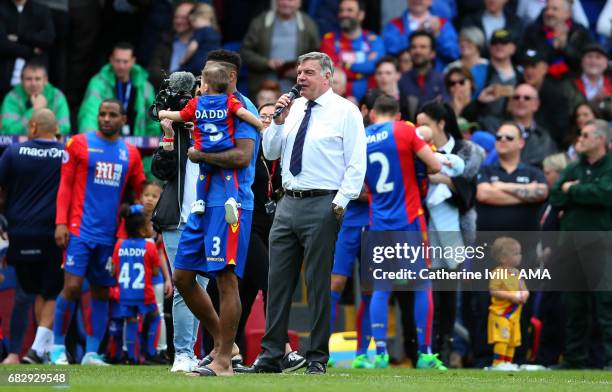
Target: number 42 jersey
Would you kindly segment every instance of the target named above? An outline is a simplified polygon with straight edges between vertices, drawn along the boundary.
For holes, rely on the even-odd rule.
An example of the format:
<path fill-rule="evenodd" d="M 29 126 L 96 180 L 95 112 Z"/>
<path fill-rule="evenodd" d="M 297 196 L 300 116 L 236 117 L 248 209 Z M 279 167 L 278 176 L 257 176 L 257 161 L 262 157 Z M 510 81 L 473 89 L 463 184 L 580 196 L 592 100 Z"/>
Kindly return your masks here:
<path fill-rule="evenodd" d="M 367 146 L 367 161 L 366 184 L 370 192 L 370 230 L 374 231 L 397 230 L 405 230 L 423 211 L 416 176 L 414 155 L 427 144 L 417 136 L 414 126 L 405 122 L 395 121 L 370 125 L 366 128 Z"/>
<path fill-rule="evenodd" d="M 118 240 L 113 255 L 113 261 L 119 289 L 119 302 L 123 304 L 152 304 L 156 303 L 155 293 L 152 280 L 154 269 L 160 266 L 160 259 L 154 242 L 150 239 L 138 238 L 132 238 L 124 240 Z"/>

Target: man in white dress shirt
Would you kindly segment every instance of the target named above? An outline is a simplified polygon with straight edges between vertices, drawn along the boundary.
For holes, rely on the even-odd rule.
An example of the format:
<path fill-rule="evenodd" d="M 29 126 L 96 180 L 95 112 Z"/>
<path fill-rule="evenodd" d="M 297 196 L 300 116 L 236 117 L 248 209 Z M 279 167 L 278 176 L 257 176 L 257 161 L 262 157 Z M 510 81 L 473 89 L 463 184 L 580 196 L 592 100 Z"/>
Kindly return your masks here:
<path fill-rule="evenodd" d="M 297 81 L 301 86 L 301 97 L 291 103 L 286 93 L 278 100 L 276 107 L 287 107 L 263 135 L 263 150 L 266 158 L 272 160 L 281 158 L 282 180 L 285 195 L 279 202 L 270 235 L 270 263 L 266 326 L 266 332 L 262 341 L 262 352 L 250 371 L 255 372 L 281 372 L 280 361 L 283 357 L 292 298 L 304 260 L 311 325 L 310 345 L 304 352 L 308 365 L 306 374 L 324 374 L 329 356 L 328 344 L 330 327 L 330 283 L 335 243 L 345 209 L 349 201 L 358 198 L 363 184 L 366 168 L 366 140 L 361 114 L 356 106 L 332 91 L 333 66 L 330 58 L 325 53 L 311 52 L 298 57 Z"/>

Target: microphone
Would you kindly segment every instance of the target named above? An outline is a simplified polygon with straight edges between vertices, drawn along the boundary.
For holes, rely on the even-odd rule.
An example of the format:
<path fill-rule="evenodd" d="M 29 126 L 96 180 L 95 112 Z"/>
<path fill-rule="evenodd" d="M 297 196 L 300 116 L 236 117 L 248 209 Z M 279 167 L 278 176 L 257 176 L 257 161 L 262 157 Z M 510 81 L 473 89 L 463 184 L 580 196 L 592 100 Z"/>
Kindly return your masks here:
<path fill-rule="evenodd" d="M 301 85 L 297 84 L 295 84 L 291 89 L 289 93 L 288 94 L 290 101 L 292 101 L 300 95 Z M 287 107 L 280 107 L 275 110 L 273 117 L 275 119 L 281 115 Z"/>
<path fill-rule="evenodd" d="M 176 93 L 179 92 L 184 92 L 191 93 L 192 89 L 195 84 L 196 80 L 193 74 L 189 72 L 179 71 L 181 72 L 175 72 L 170 75 L 168 79 L 168 86 L 169 90 Z"/>

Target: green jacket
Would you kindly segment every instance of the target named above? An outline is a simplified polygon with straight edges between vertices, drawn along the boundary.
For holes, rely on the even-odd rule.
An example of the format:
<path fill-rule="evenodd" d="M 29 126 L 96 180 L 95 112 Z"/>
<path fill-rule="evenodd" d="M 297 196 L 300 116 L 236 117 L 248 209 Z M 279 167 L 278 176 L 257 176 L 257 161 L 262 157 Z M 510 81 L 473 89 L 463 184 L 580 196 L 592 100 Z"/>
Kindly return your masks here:
<path fill-rule="evenodd" d="M 98 122 L 97 117 L 100 104 L 104 99 L 117 98 L 116 93 L 116 78 L 114 73 L 110 64 L 103 66 L 99 73 L 93 76 L 89 83 L 82 103 L 79 110 L 78 117 L 78 131 L 82 133 L 87 132 L 98 130 Z M 136 92 L 134 104 L 136 115 L 132 132 L 133 136 L 158 136 L 161 132 L 160 124 L 148 117 L 148 110 L 155 99 L 155 93 L 153 87 L 147 80 L 148 76 L 148 72 L 138 65 L 134 65 L 130 73 L 131 80 Z"/>
<path fill-rule="evenodd" d="M 553 187 L 550 196 L 550 203 L 564 212 L 560 221 L 561 231 L 607 231 L 612 230 L 612 156 L 608 153 L 605 157 L 591 165 L 583 157 L 578 161 L 570 163 L 561 174 L 559 179 Z M 579 180 L 578 184 L 570 187 L 568 193 L 563 193 L 560 188 L 565 181 Z"/>
<path fill-rule="evenodd" d="M 28 122 L 32 115 L 33 109 L 30 103 L 29 97 L 21 84 L 18 84 L 7 94 L 2 103 L 0 111 L 2 125 L 1 127 L 0 134 L 9 135 L 27 135 Z M 48 82 L 44 87 L 42 93 L 47 101 L 47 107 L 55 114 L 58 124 L 59 130 L 62 135 L 66 135 L 70 133 L 70 115 L 67 101 L 63 93 Z"/>

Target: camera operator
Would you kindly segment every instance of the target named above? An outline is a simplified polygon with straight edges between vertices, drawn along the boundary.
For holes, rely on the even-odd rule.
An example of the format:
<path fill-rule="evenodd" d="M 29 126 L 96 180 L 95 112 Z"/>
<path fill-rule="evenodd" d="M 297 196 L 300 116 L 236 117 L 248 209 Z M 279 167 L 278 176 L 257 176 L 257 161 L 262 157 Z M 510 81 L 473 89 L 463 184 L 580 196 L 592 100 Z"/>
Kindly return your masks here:
<path fill-rule="evenodd" d="M 153 214 L 153 222 L 157 230 L 161 231 L 167 256 L 173 272 L 175 258 L 180 237 L 190 212 L 191 206 L 196 197 L 195 189 L 199 170 L 198 164 L 191 162 L 187 157 L 187 153 L 190 143 L 190 131 L 193 127 L 193 123 L 175 124 L 170 120 L 162 120 L 161 124 L 163 131 L 163 141 L 158 149 L 154 153 L 151 167 L 153 175 L 166 182 L 162 194 Z M 173 341 L 175 352 L 174 361 L 171 372 L 191 372 L 197 365 L 197 359 L 194 354 L 194 347 L 199 326 L 199 322 L 188 308 L 178 290 L 175 290 L 173 300 Z M 207 278 L 198 275 L 198 281 L 204 289 L 208 282 Z M 185 192 L 185 188 L 193 190 Z"/>

